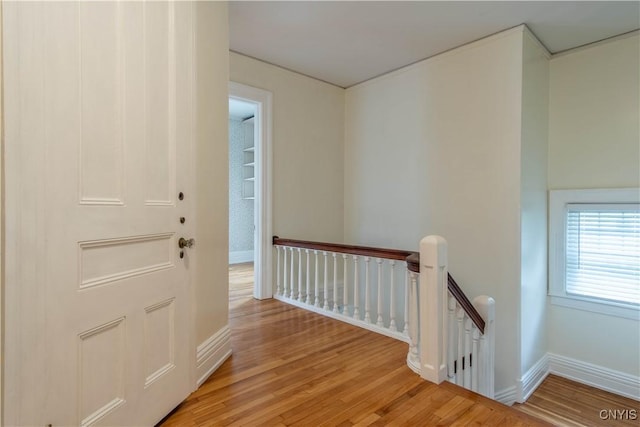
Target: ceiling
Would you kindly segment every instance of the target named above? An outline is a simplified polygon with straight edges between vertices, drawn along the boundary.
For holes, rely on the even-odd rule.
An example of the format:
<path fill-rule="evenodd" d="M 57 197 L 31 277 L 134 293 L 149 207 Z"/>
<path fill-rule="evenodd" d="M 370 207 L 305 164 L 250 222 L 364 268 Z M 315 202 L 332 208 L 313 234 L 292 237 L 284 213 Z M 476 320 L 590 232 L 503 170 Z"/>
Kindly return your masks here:
<path fill-rule="evenodd" d="M 331 2 L 285 1 L 261 1 L 257 2 L 233 1 L 229 4 L 230 36 L 230 50 L 343 87 L 348 87 L 464 44 L 521 24 L 526 24 L 552 54 L 632 31 L 640 28 L 640 1 L 580 1 L 576 2 L 546 1 L 503 1 L 499 2 L 471 1 L 423 1 L 419 2 L 389 1 L 374 2 L 356 1 Z"/>

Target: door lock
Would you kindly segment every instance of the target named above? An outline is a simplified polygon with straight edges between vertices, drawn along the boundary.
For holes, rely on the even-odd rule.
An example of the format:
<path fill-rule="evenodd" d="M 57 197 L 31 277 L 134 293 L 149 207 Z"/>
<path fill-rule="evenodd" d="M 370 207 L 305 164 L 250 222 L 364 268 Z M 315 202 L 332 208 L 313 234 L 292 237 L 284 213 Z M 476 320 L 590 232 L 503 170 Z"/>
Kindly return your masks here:
<path fill-rule="evenodd" d="M 180 239 L 179 237 L 178 244 L 179 248 L 183 249 L 184 248 L 190 248 L 195 244 L 195 240 L 193 238 L 187 239 L 186 239 L 182 237 Z"/>

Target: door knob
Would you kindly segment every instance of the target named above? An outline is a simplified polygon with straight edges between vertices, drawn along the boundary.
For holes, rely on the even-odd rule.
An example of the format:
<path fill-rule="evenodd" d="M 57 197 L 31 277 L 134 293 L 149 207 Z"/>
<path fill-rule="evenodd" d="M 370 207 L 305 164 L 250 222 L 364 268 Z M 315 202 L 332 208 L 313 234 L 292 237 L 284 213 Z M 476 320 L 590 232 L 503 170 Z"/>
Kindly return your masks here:
<path fill-rule="evenodd" d="M 190 248 L 195 244 L 195 240 L 193 238 L 189 239 L 184 239 L 186 238 L 180 237 L 178 242 L 179 248 Z"/>

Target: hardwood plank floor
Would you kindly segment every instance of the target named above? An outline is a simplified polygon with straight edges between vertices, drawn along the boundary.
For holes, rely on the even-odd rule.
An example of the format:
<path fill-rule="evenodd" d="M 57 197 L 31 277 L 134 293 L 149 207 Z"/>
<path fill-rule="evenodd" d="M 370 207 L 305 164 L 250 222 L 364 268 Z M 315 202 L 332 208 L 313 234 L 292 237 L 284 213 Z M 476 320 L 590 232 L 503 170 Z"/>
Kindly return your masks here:
<path fill-rule="evenodd" d="M 229 265 L 229 308 L 231 312 L 247 301 L 253 298 L 254 276 L 253 262 L 247 263 Z"/>
<path fill-rule="evenodd" d="M 230 312 L 230 324 L 233 355 L 196 391 L 162 422 L 162 426 L 272 426 L 295 425 L 305 426 L 458 425 L 527 426 L 549 425 L 528 415 L 448 383 L 437 385 L 424 381 L 406 366 L 407 345 L 396 340 L 274 300 L 260 301 L 245 297 Z"/>
<path fill-rule="evenodd" d="M 577 427 L 584 426 L 640 426 L 640 402 L 553 375 L 549 375 L 524 404 L 514 405 L 514 408 L 526 413 L 547 421 L 557 426 Z M 608 413 L 610 409 L 614 413 Z"/>
<path fill-rule="evenodd" d="M 406 344 L 272 300 L 261 302 L 253 299 L 253 264 L 230 265 L 230 322 L 234 355 L 200 388 L 161 423 L 165 426 L 272 425 L 336 426 L 367 425 L 506 425 L 545 425 L 545 421 L 558 426 L 640 425 L 634 415 L 640 413 L 640 403 L 555 376 L 549 376 L 526 403 L 509 408 L 447 383 L 437 386 L 421 380 L 406 367 Z M 619 420 L 600 419 L 600 410 L 630 411 Z"/>

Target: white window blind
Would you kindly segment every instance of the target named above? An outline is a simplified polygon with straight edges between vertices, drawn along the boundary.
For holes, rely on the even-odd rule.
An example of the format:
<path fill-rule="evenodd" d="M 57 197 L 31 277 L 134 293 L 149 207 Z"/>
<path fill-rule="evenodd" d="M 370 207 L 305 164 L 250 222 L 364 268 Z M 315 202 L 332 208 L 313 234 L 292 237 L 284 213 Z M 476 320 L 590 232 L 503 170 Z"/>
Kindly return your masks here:
<path fill-rule="evenodd" d="M 640 204 L 568 204 L 566 212 L 565 284 L 567 294 L 593 298 L 604 299 L 621 303 L 636 305 L 640 304 Z"/>

